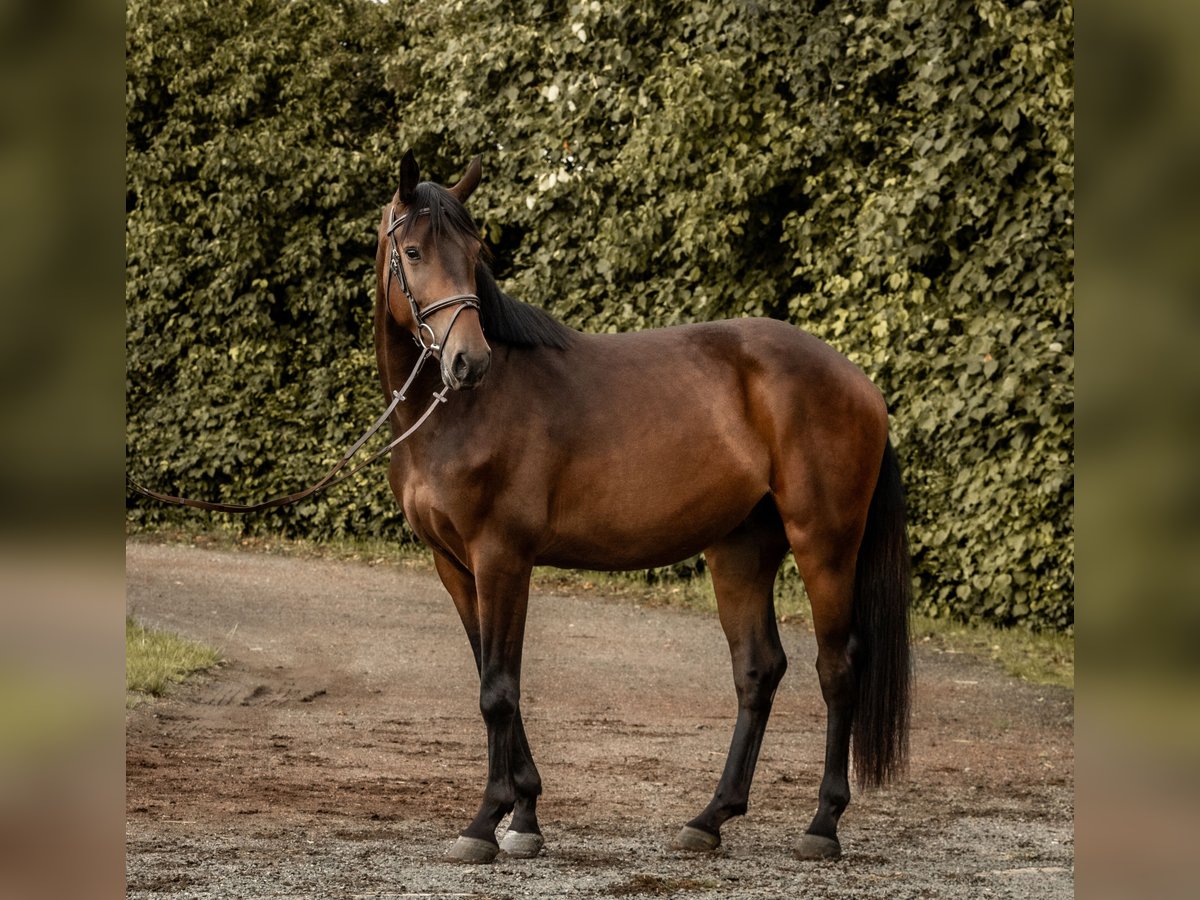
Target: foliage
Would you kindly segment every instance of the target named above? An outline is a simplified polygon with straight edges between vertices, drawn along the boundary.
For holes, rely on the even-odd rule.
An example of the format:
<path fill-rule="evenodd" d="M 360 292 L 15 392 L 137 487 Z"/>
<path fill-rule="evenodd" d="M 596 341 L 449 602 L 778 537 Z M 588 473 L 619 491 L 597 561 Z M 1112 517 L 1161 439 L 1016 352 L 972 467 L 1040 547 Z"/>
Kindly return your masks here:
<path fill-rule="evenodd" d="M 188 495 L 233 501 L 287 492 L 308 481 L 323 461 L 328 467 L 378 413 L 380 391 L 372 377 L 369 286 L 373 276 L 374 218 L 392 179 L 385 133 L 394 106 L 378 71 L 396 39 L 378 6 L 353 0 L 279 3 L 274 0 L 139 2 L 127 7 L 127 453 L 144 479 Z M 399 524 L 400 514 L 384 489 L 360 492 L 366 503 L 347 503 L 355 490 L 242 524 L 289 533 L 341 533 Z M 132 513 L 135 524 L 170 520 L 163 511 L 140 503 Z"/>
<path fill-rule="evenodd" d="M 245 499 L 303 483 L 320 455 L 330 460 L 379 402 L 368 356 L 368 279 L 376 209 L 393 190 L 400 153 L 412 146 L 431 178 L 452 182 L 469 156 L 484 152 L 485 179 L 471 206 L 495 251 L 504 287 L 587 330 L 614 331 L 741 315 L 784 317 L 830 342 L 862 366 L 887 395 L 909 495 L 920 604 L 929 614 L 1070 630 L 1073 620 L 1073 7 L 1066 0 L 831 2 L 521 2 L 502 0 L 433 4 L 213 2 L 206 11 L 173 0 L 129 7 L 130 458 L 163 460 L 157 475 L 181 491 Z M 399 521 L 381 476 L 347 491 L 243 526 L 309 534 L 386 534 Z M 137 522 L 168 521 L 172 515 L 133 503 Z"/>

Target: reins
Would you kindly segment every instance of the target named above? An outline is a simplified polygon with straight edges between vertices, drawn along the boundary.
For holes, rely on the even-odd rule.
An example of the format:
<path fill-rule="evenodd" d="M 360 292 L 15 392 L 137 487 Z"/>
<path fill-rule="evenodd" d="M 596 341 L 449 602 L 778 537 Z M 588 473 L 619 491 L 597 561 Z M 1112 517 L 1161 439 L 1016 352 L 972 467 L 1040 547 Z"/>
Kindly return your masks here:
<path fill-rule="evenodd" d="M 222 503 L 175 496 L 152 491 L 142 486 L 126 475 L 127 486 L 136 493 L 164 503 L 213 511 L 236 513 L 250 513 L 292 504 L 345 480 L 386 455 L 418 430 L 439 404 L 447 402 L 448 386 L 434 393 L 432 401 L 414 424 L 384 447 L 347 471 L 343 471 L 370 437 L 381 429 L 397 406 L 406 399 L 406 394 L 427 360 L 432 356 L 439 357 L 458 318 L 466 308 L 480 309 L 479 297 L 474 294 L 459 294 L 440 299 L 422 309 L 411 292 L 400 256 L 395 231 L 406 219 L 408 214 L 397 217 L 394 207 L 389 207 L 389 223 L 386 233 L 391 245 L 390 261 L 384 291 L 384 304 L 390 303 L 392 277 L 396 278 L 409 303 L 417 327 L 413 336 L 421 351 L 416 363 L 401 389 L 392 391 L 392 401 L 377 420 L 321 479 L 301 491 L 253 504 Z M 453 306 L 457 307 L 440 341 L 426 320 L 430 315 Z M 417 215 L 426 214 L 429 210 L 420 210 Z"/>
<path fill-rule="evenodd" d="M 431 403 L 413 425 L 377 452 L 347 471 L 341 471 L 347 466 L 369 438 L 381 429 L 397 406 L 406 399 L 406 393 L 431 353 L 424 349 L 403 387 L 392 392 L 392 401 L 381 415 L 373 424 L 323 477 L 309 487 L 295 493 L 254 504 L 230 504 L 179 497 L 152 491 L 143 487 L 126 475 L 127 485 L 136 493 L 164 503 L 220 512 L 243 513 L 255 512 L 292 504 L 345 480 L 383 457 L 417 431 L 439 404 L 447 402 L 447 386 L 434 393 Z"/>

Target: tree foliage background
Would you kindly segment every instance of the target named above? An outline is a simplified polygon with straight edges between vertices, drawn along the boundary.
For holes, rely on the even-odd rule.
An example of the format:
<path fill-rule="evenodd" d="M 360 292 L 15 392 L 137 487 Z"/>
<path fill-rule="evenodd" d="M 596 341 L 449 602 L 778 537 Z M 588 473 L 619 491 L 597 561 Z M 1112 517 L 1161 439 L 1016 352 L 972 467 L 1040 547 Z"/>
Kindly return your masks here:
<path fill-rule="evenodd" d="M 920 607 L 932 614 L 1061 629 L 1073 627 L 1073 6 L 1068 0 L 891 0 L 887 2 L 544 2 L 374 3 L 369 0 L 132 0 L 127 6 L 127 453 L 131 468 L 153 485 L 193 496 L 245 500 L 291 491 L 335 459 L 380 408 L 369 333 L 374 229 L 410 146 L 431 179 L 451 183 L 474 153 L 484 154 L 485 179 L 471 206 L 496 255 L 496 273 L 507 290 L 586 330 L 617 331 L 744 315 L 782 317 L 823 338 L 861 365 L 887 396 L 907 484 Z M 320 499 L 223 527 L 296 535 L 403 536 L 401 517 L 378 470 Z M 198 516 L 129 499 L 131 527 L 154 527 Z"/>

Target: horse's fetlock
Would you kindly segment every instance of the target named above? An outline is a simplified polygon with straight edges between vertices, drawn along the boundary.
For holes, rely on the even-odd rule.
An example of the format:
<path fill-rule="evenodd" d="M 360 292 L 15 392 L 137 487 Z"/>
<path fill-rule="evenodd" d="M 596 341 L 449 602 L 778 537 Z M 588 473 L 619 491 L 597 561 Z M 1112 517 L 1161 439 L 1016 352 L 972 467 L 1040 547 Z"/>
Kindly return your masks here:
<path fill-rule="evenodd" d="M 493 808 L 494 814 L 501 818 L 511 812 L 515 808 L 518 797 L 515 787 L 509 779 L 490 783 L 485 787 L 484 797 L 486 804 Z"/>
<path fill-rule="evenodd" d="M 532 777 L 518 773 L 514 777 L 514 783 L 517 793 L 524 797 L 537 797 L 541 795 L 542 791 L 542 785 L 540 777 L 535 773 Z"/>
<path fill-rule="evenodd" d="M 831 785 L 827 784 L 823 785 L 820 794 L 821 806 L 828 808 L 836 820 L 849 805 L 851 798 L 851 793 L 848 783 L 844 783 Z"/>

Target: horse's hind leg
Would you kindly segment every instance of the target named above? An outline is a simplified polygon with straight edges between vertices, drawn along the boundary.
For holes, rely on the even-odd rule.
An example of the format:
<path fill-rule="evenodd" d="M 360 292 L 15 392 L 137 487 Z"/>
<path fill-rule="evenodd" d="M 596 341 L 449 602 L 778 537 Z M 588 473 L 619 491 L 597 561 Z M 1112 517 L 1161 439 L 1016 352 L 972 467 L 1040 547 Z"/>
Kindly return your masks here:
<path fill-rule="evenodd" d="M 506 739 L 493 734 L 493 723 L 489 720 L 489 785 L 479 814 L 451 851 L 452 858 L 470 862 L 490 862 L 501 848 L 511 857 L 527 858 L 536 856 L 542 848 L 543 840 L 537 819 L 536 806 L 541 789 L 540 779 L 532 758 L 518 706 L 513 713 Z M 434 553 L 435 564 L 442 581 L 451 595 L 466 631 L 481 678 L 481 708 L 486 708 L 482 663 L 485 644 L 475 577 L 438 553 Z M 511 805 L 496 795 L 510 791 L 493 789 L 493 781 L 497 774 L 496 744 L 507 744 L 507 751 L 502 751 L 511 761 L 511 792 L 516 796 Z M 510 807 L 512 818 L 503 840 L 497 849 L 494 833 L 496 826 Z M 513 613 L 520 616 L 520 629 L 523 634 L 524 603 Z M 494 612 L 489 618 L 492 632 L 497 629 Z M 520 654 L 518 638 L 516 668 L 519 677 Z"/>
<path fill-rule="evenodd" d="M 730 648 L 738 706 L 738 715 L 725 767 L 713 797 L 704 810 L 683 828 L 671 846 L 677 849 L 702 851 L 715 849 L 720 844 L 720 828 L 729 818 L 746 813 L 751 782 L 776 689 L 786 669 L 786 659 L 778 634 L 773 603 L 773 587 L 778 568 L 788 546 L 774 504 L 767 498 L 738 529 L 705 551 L 717 598 L 719 617 Z"/>
<path fill-rule="evenodd" d="M 806 859 L 839 857 L 841 850 L 837 835 L 838 821 L 851 800 L 848 773 L 850 739 L 855 709 L 854 637 L 851 629 L 855 571 L 853 554 L 843 553 L 840 558 L 819 558 L 802 547 L 796 552 L 797 560 L 811 605 L 818 649 L 816 666 L 823 699 L 827 708 L 827 723 L 824 774 L 820 787 L 818 809 L 809 827 L 796 846 L 796 856 Z"/>

